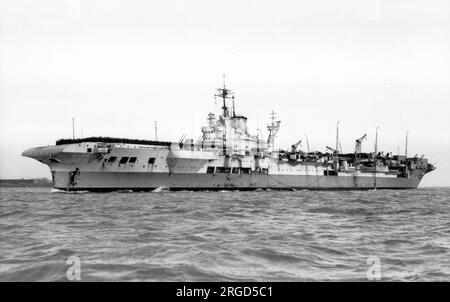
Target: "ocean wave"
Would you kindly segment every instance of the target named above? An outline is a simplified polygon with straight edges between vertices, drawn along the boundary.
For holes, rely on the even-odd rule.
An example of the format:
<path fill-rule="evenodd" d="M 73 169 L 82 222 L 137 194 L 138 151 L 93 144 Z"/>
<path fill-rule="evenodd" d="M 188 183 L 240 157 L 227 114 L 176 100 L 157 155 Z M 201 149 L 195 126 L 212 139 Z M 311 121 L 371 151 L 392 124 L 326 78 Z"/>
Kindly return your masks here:
<path fill-rule="evenodd" d="M 52 193 L 56 193 L 69 194 L 81 194 L 92 193 L 86 190 L 73 191 L 63 190 L 53 188 L 49 191 Z"/>
<path fill-rule="evenodd" d="M 168 192 L 160 187 L 156 194 L 146 193 L 120 194 L 116 192 L 101 194 L 84 194 L 36 188 L 18 189 L 6 189 L 2 190 L 0 231 L 2 235 L 0 241 L 0 281 L 66 281 L 67 257 L 76 256 L 81 259 L 81 281 L 356 281 L 365 281 L 369 257 L 379 257 L 382 270 L 382 281 L 450 281 L 450 244 L 448 239 L 450 232 L 450 189 L 427 189 L 398 191 L 380 190 L 367 192 L 295 191 L 221 192 Z"/>
<path fill-rule="evenodd" d="M 240 252 L 246 256 L 250 256 L 260 258 L 266 260 L 270 262 L 277 262 L 294 263 L 298 263 L 302 261 L 302 259 L 293 255 L 285 254 L 280 252 L 273 249 L 265 248 L 263 248 L 259 249 L 246 249 Z"/>

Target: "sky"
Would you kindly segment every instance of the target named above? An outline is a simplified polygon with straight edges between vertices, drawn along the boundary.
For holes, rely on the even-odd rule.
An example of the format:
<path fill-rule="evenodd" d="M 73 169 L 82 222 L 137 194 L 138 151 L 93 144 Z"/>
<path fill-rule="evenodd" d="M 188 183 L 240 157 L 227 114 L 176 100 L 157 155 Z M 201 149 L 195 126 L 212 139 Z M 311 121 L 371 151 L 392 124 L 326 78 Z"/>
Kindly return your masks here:
<path fill-rule="evenodd" d="M 353 152 L 356 139 L 367 133 L 362 149 L 367 153 L 374 149 L 375 130 L 378 126 L 378 150 L 405 154 L 405 132 L 409 130 L 408 155 L 423 155 L 437 165 L 437 170 L 424 177 L 421 186 L 450 186 L 450 6 L 448 0 L 425 0 L 272 1 L 262 0 L 118 1 L 54 0 L 32 1 L 0 1 L 0 178 L 50 177 L 49 167 L 29 158 L 21 157 L 21 151 L 32 147 L 51 145 L 59 138 L 72 136 L 72 116 L 75 120 L 76 136 L 106 136 L 154 139 L 154 122 L 158 120 L 158 139 L 177 142 L 183 134 L 197 141 L 208 114 L 220 110 L 213 97 L 225 73 L 227 86 L 236 93 L 236 113 L 248 116 L 251 133 L 261 129 L 266 133 L 270 110 L 276 111 L 281 127 L 277 140 L 278 147 L 287 148 L 307 134 L 311 149 L 325 151 L 325 146 L 335 146 L 336 122 L 340 120 L 340 140 L 344 152 Z"/>

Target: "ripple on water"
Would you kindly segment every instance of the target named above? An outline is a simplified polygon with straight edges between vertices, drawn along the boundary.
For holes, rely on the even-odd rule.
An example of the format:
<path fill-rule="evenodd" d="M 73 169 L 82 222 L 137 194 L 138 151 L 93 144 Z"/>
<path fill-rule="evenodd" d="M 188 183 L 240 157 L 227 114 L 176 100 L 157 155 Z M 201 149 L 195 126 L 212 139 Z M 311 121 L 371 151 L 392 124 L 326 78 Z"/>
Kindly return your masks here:
<path fill-rule="evenodd" d="M 0 188 L 2 199 L 0 203 L 0 281 L 66 281 L 67 260 L 71 255 L 81 258 L 82 280 L 167 281 L 263 281 L 366 280 L 367 257 L 379 257 L 382 268 L 382 279 L 398 281 L 450 281 L 450 188 L 396 191 L 382 190 L 364 192 L 272 191 L 248 192 L 174 192 L 137 193 L 117 192 L 101 194 L 70 194 L 39 188 Z"/>

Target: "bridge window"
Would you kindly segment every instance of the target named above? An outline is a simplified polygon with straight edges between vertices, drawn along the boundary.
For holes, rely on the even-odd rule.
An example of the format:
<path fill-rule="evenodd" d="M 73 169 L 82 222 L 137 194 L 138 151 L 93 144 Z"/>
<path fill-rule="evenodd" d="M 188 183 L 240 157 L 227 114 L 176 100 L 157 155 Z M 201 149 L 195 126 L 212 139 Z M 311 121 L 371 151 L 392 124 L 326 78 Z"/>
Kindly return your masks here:
<path fill-rule="evenodd" d="M 136 157 L 132 157 L 129 159 L 129 163 L 133 164 L 134 163 L 136 162 L 137 158 Z"/>
<path fill-rule="evenodd" d="M 119 165 L 124 164 L 126 164 L 128 161 L 129 157 L 122 157 L 119 163 Z"/>
<path fill-rule="evenodd" d="M 92 148 L 87 148 L 87 152 L 90 153 L 92 152 Z"/>
<path fill-rule="evenodd" d="M 157 158 L 152 157 L 150 159 L 149 157 L 148 164 L 154 164 L 156 159 Z"/>
<path fill-rule="evenodd" d="M 205 173 L 212 174 L 214 173 L 215 168 L 216 167 L 210 166 L 207 167 L 207 172 Z"/>
<path fill-rule="evenodd" d="M 239 173 L 240 171 L 241 170 L 237 167 L 233 167 L 235 168 L 232 168 L 232 173 Z"/>
<path fill-rule="evenodd" d="M 108 159 L 108 163 L 112 163 L 116 161 L 115 160 L 118 158 L 116 156 L 112 156 Z"/>
<path fill-rule="evenodd" d="M 241 168 L 240 171 L 241 169 L 241 174 L 251 174 L 251 169 L 249 168 Z"/>

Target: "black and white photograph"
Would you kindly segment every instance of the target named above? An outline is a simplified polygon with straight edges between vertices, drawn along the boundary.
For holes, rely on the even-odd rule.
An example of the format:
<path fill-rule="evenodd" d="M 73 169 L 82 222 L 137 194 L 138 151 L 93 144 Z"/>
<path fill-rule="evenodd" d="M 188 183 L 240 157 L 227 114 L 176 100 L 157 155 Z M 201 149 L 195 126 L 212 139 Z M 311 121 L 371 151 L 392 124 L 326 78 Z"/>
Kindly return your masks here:
<path fill-rule="evenodd" d="M 17 0 L 0 2 L 0 282 L 137 282 L 174 284 L 174 288 L 167 288 L 167 297 L 276 297 L 276 284 L 355 282 L 450 282 L 450 2 L 446 0 L 321 0 L 315 1 L 277 0 L 61 0 Z"/>

